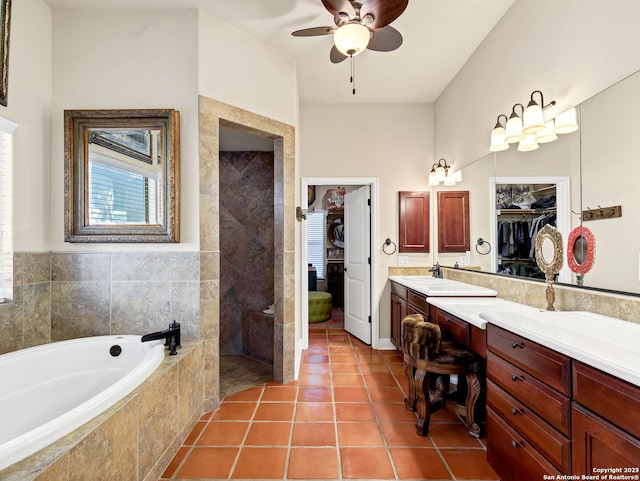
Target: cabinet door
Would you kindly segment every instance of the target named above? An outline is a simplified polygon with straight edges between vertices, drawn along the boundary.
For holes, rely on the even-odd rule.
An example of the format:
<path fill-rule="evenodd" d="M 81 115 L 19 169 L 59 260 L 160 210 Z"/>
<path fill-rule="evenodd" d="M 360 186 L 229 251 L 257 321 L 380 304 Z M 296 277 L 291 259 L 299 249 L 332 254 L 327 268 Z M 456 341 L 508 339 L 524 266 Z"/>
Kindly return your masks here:
<path fill-rule="evenodd" d="M 640 448 L 640 440 L 621 430 L 606 421 L 574 403 L 572 413 L 572 446 L 573 466 L 572 475 L 592 475 L 596 473 L 595 468 L 617 468 L 621 470 L 620 474 L 630 476 L 639 476 Z"/>
<path fill-rule="evenodd" d="M 440 191 L 438 194 L 438 239 L 439 241 L 438 252 L 465 252 L 470 250 L 469 215 L 469 191 Z"/>
<path fill-rule="evenodd" d="M 401 348 L 401 324 L 402 320 L 406 315 L 406 301 L 395 294 L 391 293 L 391 341 L 399 351 Z"/>
<path fill-rule="evenodd" d="M 429 227 L 430 207 L 430 201 L 429 192 L 399 192 L 399 252 L 429 252 L 430 248 L 430 231 Z"/>

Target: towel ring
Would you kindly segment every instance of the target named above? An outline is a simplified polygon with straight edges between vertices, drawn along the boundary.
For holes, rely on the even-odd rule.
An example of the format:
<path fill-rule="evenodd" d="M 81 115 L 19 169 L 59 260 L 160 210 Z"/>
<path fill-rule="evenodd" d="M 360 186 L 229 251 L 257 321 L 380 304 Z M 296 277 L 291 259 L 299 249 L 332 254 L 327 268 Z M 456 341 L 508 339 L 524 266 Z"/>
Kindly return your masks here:
<path fill-rule="evenodd" d="M 392 242 L 390 238 L 387 238 L 382 246 L 382 251 L 387 255 L 392 255 L 396 252 L 397 248 L 396 244 L 393 242 Z M 387 252 L 385 249 L 386 246 L 388 246 L 391 245 L 393 246 L 393 250 L 391 252 Z"/>
<path fill-rule="evenodd" d="M 491 245 L 488 241 L 481 239 L 483 238 L 478 238 L 477 241 L 475 248 L 476 252 L 477 252 L 481 255 L 488 255 L 491 251 Z M 488 248 L 486 252 L 482 252 L 477 248 L 485 244 L 489 247 Z"/>

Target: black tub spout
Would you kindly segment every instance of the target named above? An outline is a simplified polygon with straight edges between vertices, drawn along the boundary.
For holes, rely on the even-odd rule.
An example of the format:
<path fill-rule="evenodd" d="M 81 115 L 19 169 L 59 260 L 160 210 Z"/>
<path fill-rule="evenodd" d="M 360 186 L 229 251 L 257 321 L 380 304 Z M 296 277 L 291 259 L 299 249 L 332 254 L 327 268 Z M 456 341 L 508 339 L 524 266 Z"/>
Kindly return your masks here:
<path fill-rule="evenodd" d="M 176 355 L 177 353 L 176 349 L 181 347 L 180 332 L 180 324 L 174 321 L 173 321 L 166 330 L 151 333 L 143 335 L 141 339 L 142 342 L 165 339 L 165 346 L 168 346 L 169 350 L 169 355 Z"/>

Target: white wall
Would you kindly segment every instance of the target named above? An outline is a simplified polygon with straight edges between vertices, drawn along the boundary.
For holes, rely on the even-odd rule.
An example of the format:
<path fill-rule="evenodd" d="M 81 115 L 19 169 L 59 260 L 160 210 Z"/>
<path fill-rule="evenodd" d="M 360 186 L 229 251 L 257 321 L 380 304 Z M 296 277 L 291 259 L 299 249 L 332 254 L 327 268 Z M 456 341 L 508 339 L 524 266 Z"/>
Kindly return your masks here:
<path fill-rule="evenodd" d="M 19 124 L 14 136 L 14 210 L 13 214 L 14 236 L 14 249 L 20 251 L 45 251 L 51 222 L 49 212 L 50 174 L 50 121 L 52 97 L 51 92 L 51 10 L 40 0 L 21 0 L 12 2 L 12 10 L 8 80 L 8 107 L 0 107 L 0 115 Z"/>
<path fill-rule="evenodd" d="M 279 121 L 291 125 L 297 125 L 298 96 L 295 71 L 295 64 L 293 58 L 286 55 L 204 11 L 199 11 L 198 66 L 199 94 Z"/>
<path fill-rule="evenodd" d="M 51 191 L 51 230 L 50 249 L 57 251 L 140 250 L 199 250 L 198 204 L 198 175 L 197 38 L 197 10 L 124 11 L 53 9 L 53 81 Z M 64 242 L 64 168 L 63 113 L 64 109 L 133 109 L 138 108 L 175 108 L 181 112 L 181 244 L 154 244 L 151 249 L 149 244 L 70 244 Z"/>
<path fill-rule="evenodd" d="M 303 104 L 301 108 L 300 137 L 301 177 L 379 177 L 379 200 L 380 204 L 378 238 L 383 240 L 388 237 L 398 244 L 398 191 L 427 191 L 427 176 L 433 162 L 433 105 L 426 104 Z M 387 283 L 388 267 L 397 265 L 397 254 L 389 256 L 382 253 L 381 245 L 372 247 L 379 250 L 380 269 L 378 273 L 380 322 L 380 337 L 389 337 L 389 299 Z M 430 264 L 430 255 L 410 254 L 410 265 L 423 266 Z"/>
<path fill-rule="evenodd" d="M 616 0 L 607 2 L 600 0 L 516 0 L 512 7 L 504 16 L 437 100 L 435 106 L 435 156 L 459 161 L 466 164 L 482 157 L 488 153 L 490 133 L 500 113 L 509 114 L 515 103 L 527 102 L 532 91 L 541 90 L 545 96 L 545 101 L 556 99 L 557 105 L 545 113 L 551 117 L 581 102 L 615 82 L 640 69 L 640 56 L 636 53 L 640 41 L 640 30 L 637 25 L 640 17 L 640 3 L 636 0 Z"/>

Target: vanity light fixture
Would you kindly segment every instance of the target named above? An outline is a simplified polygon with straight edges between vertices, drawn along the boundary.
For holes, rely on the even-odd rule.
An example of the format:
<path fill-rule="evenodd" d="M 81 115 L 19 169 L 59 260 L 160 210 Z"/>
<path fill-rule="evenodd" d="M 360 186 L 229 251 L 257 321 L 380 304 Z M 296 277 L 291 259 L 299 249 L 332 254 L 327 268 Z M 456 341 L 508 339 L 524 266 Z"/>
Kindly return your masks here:
<path fill-rule="evenodd" d="M 451 172 L 451 166 L 449 166 L 444 158 L 440 158 L 438 162 L 433 164 L 432 169 L 429 174 L 428 186 L 436 186 L 442 183 L 446 186 L 454 185 L 458 182 L 462 181 L 461 171 Z"/>
<path fill-rule="evenodd" d="M 556 104 L 555 99 L 545 105 L 543 95 L 540 90 L 535 90 L 531 94 L 526 110 L 522 104 L 517 103 L 513 106 L 511 115 L 506 122 L 506 126 L 501 122 L 501 118 L 508 118 L 503 114 L 499 115 L 495 126 L 491 133 L 490 152 L 506 151 L 511 143 L 518 143 L 517 151 L 529 151 L 536 150 L 540 144 L 551 142 L 557 139 L 557 134 L 571 133 L 578 130 L 576 109 L 572 108 L 556 117 L 545 122 L 542 114 L 545 109 Z M 519 105 L 522 110 L 521 116 L 515 111 Z M 539 104 L 534 98 L 538 93 L 540 98 Z"/>
<path fill-rule="evenodd" d="M 520 106 L 520 107 L 524 113 L 524 107 L 521 103 L 516 103 L 512 109 L 512 113 L 509 118 L 506 125 L 506 129 L 505 142 L 509 144 L 519 142 L 525 138 L 525 134 L 523 134 L 523 123 L 522 119 L 516 112 L 516 107 Z"/>
<path fill-rule="evenodd" d="M 578 130 L 576 110 L 574 107 L 558 115 L 555 119 L 555 123 L 554 132 L 557 134 L 561 134 L 570 133 Z"/>
<path fill-rule="evenodd" d="M 505 142 L 506 130 L 504 125 L 500 121 L 501 117 L 504 117 L 506 123 L 507 119 L 508 120 L 505 114 L 500 114 L 497 119 L 497 122 L 491 134 L 491 142 L 489 150 L 492 152 L 507 150 L 509 148 L 509 144 Z"/>
<path fill-rule="evenodd" d="M 545 126 L 542 111 L 551 106 L 555 105 L 555 100 L 553 100 L 548 104 L 544 106 L 544 100 L 542 92 L 538 90 L 532 92 L 527 108 L 523 111 L 523 126 L 522 133 L 526 135 L 533 134 L 544 130 Z M 537 92 L 540 96 L 540 105 L 534 100 L 534 96 Z"/>
<path fill-rule="evenodd" d="M 547 143 L 551 142 L 557 139 L 556 133 L 554 131 L 555 123 L 556 122 L 552 119 L 544 123 L 545 126 L 544 129 L 540 131 L 535 134 L 535 140 L 537 144 Z"/>

